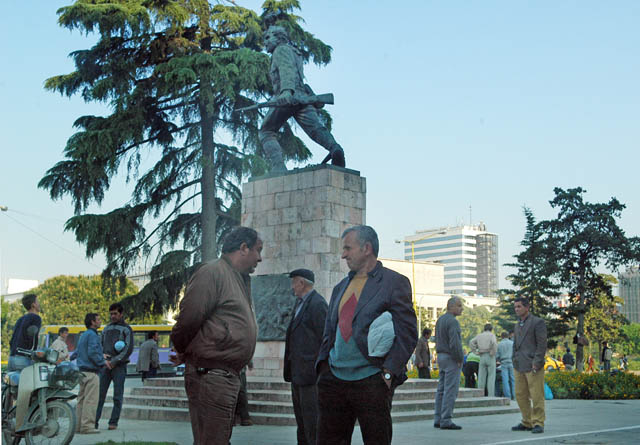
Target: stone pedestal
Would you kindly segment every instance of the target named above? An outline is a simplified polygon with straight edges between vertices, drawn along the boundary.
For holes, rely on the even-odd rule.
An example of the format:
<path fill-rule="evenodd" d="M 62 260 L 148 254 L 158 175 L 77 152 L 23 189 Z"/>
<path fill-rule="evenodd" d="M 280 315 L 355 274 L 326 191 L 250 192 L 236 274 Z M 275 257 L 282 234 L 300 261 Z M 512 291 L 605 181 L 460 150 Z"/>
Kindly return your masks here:
<path fill-rule="evenodd" d="M 366 181 L 357 171 L 326 165 L 320 165 L 252 179 L 243 185 L 242 210 L 242 224 L 258 231 L 263 242 L 262 261 L 257 267 L 252 292 L 258 320 L 269 320 L 268 328 L 259 322 L 259 344 L 254 357 L 254 375 L 281 375 L 281 369 L 284 347 L 277 344 L 284 339 L 294 300 L 289 291 L 282 296 L 274 295 L 273 289 L 282 288 L 282 275 L 301 267 L 311 269 L 316 276 L 315 289 L 329 301 L 333 287 L 349 273 L 346 264 L 341 260 L 342 246 L 341 235 L 346 228 L 354 225 L 365 224 L 366 210 Z M 276 327 L 273 320 L 284 320 L 284 326 Z M 280 338 L 274 338 L 274 332 L 281 332 Z M 278 369 L 274 368 L 276 363 L 280 365 Z"/>
<path fill-rule="evenodd" d="M 242 224 L 258 231 L 264 243 L 261 262 L 256 269 L 255 275 L 280 274 L 302 267 L 312 270 L 316 277 L 315 289 L 328 300 L 332 289 L 349 271 L 341 258 L 341 234 L 347 227 L 365 223 L 366 197 L 366 180 L 357 171 L 325 165 L 320 165 L 289 171 L 276 176 L 266 176 L 253 179 L 243 185 L 242 212 Z"/>

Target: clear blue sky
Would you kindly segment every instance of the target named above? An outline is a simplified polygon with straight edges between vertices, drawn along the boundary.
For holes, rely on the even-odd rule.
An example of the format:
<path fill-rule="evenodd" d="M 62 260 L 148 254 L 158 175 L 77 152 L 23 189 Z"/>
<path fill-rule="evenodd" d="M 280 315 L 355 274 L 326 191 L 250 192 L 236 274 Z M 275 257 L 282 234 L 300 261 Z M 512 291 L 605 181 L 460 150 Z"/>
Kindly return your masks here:
<path fill-rule="evenodd" d="M 620 223 L 629 235 L 640 235 L 639 123 L 640 109 L 640 29 L 636 21 L 640 14 L 640 1 L 411 1 L 395 2 L 301 1 L 307 29 L 334 48 L 332 64 L 324 67 L 307 66 L 305 74 L 316 92 L 334 92 L 337 102 L 332 108 L 335 137 L 346 150 L 347 166 L 360 171 L 368 180 L 367 222 L 379 231 L 382 257 L 402 257 L 402 247 L 393 241 L 421 229 L 469 221 L 469 205 L 474 223 L 482 221 L 500 237 L 500 264 L 511 261 L 524 232 L 523 204 L 529 206 L 540 220 L 555 215 L 548 204 L 555 187 L 584 187 L 589 201 L 605 201 L 614 196 L 627 205 Z M 86 104 L 78 97 L 69 99 L 42 89 L 45 78 L 73 70 L 69 52 L 91 46 L 95 38 L 58 27 L 55 10 L 71 2 L 41 0 L 5 3 L 0 21 L 0 38 L 3 60 L 0 76 L 0 123 L 2 151 L 0 177 L 0 204 L 10 208 L 0 215 L 0 277 L 43 279 L 59 274 L 89 274 L 99 272 L 105 261 L 97 256 L 89 262 L 71 233 L 63 233 L 63 222 L 73 214 L 70 200 L 51 202 L 46 192 L 35 187 L 47 169 L 60 160 L 74 120 L 81 115 L 105 112 L 104 105 Z M 128 200 L 127 185 L 120 179 L 98 212 L 110 210 Z M 315 164 L 323 158 L 325 150 L 311 144 Z M 238 4 L 258 11 L 261 2 L 237 0 Z M 501 268 L 501 286 L 509 270 Z"/>

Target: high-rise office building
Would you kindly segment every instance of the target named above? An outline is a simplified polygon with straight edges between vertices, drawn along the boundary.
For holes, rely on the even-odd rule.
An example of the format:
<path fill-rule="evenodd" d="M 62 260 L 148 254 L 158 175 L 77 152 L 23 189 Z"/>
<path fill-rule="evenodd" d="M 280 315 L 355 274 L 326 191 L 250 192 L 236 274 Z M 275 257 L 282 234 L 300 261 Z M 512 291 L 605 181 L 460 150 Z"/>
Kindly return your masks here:
<path fill-rule="evenodd" d="M 621 309 L 621 313 L 632 323 L 640 323 L 640 268 L 636 267 L 631 267 L 625 272 L 619 274 L 619 295 L 624 300 L 624 304 Z"/>
<path fill-rule="evenodd" d="M 470 226 L 445 227 L 420 231 L 403 239 L 405 248 L 404 255 L 406 260 L 419 260 L 436 261 L 444 264 L 444 281 L 445 293 L 490 296 L 495 296 L 498 288 L 498 235 L 487 232 L 485 225 L 481 223 Z"/>

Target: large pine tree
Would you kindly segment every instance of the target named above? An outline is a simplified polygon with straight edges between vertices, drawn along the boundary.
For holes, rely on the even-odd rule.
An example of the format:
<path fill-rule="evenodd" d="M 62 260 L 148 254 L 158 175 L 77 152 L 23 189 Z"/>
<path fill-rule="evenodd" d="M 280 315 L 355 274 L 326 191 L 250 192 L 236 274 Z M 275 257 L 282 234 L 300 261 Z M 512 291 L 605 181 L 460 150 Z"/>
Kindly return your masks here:
<path fill-rule="evenodd" d="M 66 141 L 65 158 L 50 169 L 38 184 L 55 199 L 71 196 L 76 214 L 65 225 L 86 248 L 87 257 L 103 251 L 108 263 L 103 275 L 110 278 L 123 278 L 141 256 L 152 259 L 152 282 L 128 302 L 132 313 L 160 313 L 174 305 L 194 264 L 218 257 L 218 238 L 240 220 L 240 181 L 248 174 L 264 174 L 265 168 L 257 132 L 261 112 L 236 113 L 232 111 L 268 97 L 273 89 L 268 78 L 269 56 L 262 52 L 262 32 L 272 23 L 285 27 L 305 59 L 326 65 L 332 49 L 299 27 L 300 18 L 291 13 L 300 6 L 298 0 L 265 0 L 261 16 L 232 2 L 197 0 L 80 0 L 58 10 L 60 26 L 100 36 L 93 48 L 72 52 L 76 71 L 47 79 L 45 88 L 69 96 L 80 94 L 85 101 L 109 103 L 111 113 L 106 116 L 81 116 L 73 125 L 79 130 Z M 102 203 L 113 178 L 120 173 L 135 184 L 129 201 L 105 214 L 86 214 L 89 205 Z M 305 160 L 311 153 L 286 125 L 280 135 L 286 159 Z M 147 170 L 141 160 L 150 157 L 157 161 Z"/>

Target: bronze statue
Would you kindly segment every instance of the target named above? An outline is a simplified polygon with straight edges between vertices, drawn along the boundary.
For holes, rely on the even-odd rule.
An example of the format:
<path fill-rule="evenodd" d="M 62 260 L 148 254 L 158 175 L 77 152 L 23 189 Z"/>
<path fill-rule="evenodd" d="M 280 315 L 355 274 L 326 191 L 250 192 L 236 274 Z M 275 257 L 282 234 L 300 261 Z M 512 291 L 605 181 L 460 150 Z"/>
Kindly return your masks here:
<path fill-rule="evenodd" d="M 330 160 L 333 165 L 345 167 L 344 151 L 320 120 L 316 109 L 321 107 L 326 103 L 333 103 L 333 95 L 329 94 L 315 95 L 309 85 L 304 83 L 303 60 L 298 50 L 291 45 L 287 34 L 284 28 L 276 25 L 270 26 L 264 35 L 265 49 L 272 54 L 270 74 L 274 89 L 274 97 L 268 102 L 255 107 L 265 106 L 272 107 L 265 117 L 259 132 L 259 136 L 272 171 L 286 171 L 282 150 L 277 138 L 277 133 L 282 126 L 290 117 L 294 117 L 296 121 L 310 138 L 330 152 L 322 163 Z"/>

